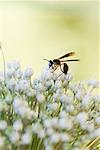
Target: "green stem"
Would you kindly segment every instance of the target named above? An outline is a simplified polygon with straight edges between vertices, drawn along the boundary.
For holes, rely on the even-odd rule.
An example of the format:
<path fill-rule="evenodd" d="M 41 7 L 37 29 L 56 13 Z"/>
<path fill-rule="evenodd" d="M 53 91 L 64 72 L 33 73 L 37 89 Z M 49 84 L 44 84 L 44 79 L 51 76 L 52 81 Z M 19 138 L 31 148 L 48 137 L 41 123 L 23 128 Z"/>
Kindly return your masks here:
<path fill-rule="evenodd" d="M 60 143 L 57 143 L 56 147 L 53 149 L 57 150 L 61 150 L 62 148 L 63 143 L 62 142 L 58 142 Z"/>
<path fill-rule="evenodd" d="M 0 48 L 3 60 L 4 73 L 4 83 L 5 85 L 6 77 L 6 71 L 5 58 L 4 53 L 2 49 L 1 45 L 0 43 Z"/>
<path fill-rule="evenodd" d="M 40 105 L 39 103 L 38 110 L 38 119 L 40 116 Z"/>
<path fill-rule="evenodd" d="M 31 143 L 29 147 L 29 150 L 32 150 L 33 148 L 34 142 L 34 138 L 33 138 Z"/>
<path fill-rule="evenodd" d="M 39 150 L 40 146 L 42 142 L 42 139 L 40 139 L 37 147 L 37 150 Z"/>

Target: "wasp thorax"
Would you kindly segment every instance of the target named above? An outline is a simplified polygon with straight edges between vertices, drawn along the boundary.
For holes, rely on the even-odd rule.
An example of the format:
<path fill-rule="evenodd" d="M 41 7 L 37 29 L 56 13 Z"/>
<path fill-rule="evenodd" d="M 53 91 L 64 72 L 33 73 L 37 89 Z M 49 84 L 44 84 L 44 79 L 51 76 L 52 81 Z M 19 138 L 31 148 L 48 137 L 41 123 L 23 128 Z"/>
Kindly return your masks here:
<path fill-rule="evenodd" d="M 60 60 L 58 59 L 54 59 L 53 62 L 55 65 L 60 65 Z"/>

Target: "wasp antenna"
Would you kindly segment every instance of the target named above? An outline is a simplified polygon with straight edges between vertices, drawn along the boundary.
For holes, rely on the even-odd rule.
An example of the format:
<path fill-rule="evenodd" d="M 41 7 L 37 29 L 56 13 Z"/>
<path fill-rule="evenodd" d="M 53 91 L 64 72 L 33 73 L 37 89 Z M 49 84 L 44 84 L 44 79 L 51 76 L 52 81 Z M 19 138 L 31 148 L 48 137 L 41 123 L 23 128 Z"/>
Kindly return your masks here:
<path fill-rule="evenodd" d="M 49 62 L 49 60 L 44 58 L 42 59 L 45 60 Z"/>

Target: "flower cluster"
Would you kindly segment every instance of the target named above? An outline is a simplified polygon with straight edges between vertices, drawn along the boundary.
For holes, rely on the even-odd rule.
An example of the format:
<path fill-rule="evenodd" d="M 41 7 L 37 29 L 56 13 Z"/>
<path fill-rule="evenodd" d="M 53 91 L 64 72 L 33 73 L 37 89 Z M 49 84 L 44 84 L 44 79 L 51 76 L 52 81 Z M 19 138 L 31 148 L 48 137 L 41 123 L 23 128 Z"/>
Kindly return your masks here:
<path fill-rule="evenodd" d="M 90 80 L 82 82 L 74 83 L 71 82 L 72 76 L 70 72 L 67 73 L 67 75 L 63 74 L 59 77 L 58 73 L 47 67 L 43 71 L 40 76 L 33 80 L 32 79 L 33 72 L 32 68 L 28 68 L 22 72 L 21 68 L 20 63 L 15 61 L 8 64 L 6 75 L 5 79 L 1 73 L 0 76 L 0 149 L 11 150 L 17 149 L 19 150 L 23 149 L 28 150 L 55 150 L 53 149 L 60 150 L 58 149 L 65 150 L 81 150 L 87 149 L 89 143 L 95 139 L 100 136 L 100 99 L 99 88 L 100 86 L 98 81 L 94 80 Z"/>

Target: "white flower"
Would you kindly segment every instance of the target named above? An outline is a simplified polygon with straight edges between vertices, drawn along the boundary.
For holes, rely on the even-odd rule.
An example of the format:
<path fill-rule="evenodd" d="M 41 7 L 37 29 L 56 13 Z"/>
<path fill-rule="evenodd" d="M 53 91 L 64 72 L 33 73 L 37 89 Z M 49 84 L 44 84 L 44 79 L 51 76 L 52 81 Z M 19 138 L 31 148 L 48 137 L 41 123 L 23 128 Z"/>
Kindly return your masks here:
<path fill-rule="evenodd" d="M 47 119 L 45 120 L 44 121 L 44 125 L 46 128 L 50 128 L 52 126 L 51 119 Z"/>
<path fill-rule="evenodd" d="M 21 97 L 17 97 L 17 96 L 14 98 L 13 105 L 15 112 L 17 112 L 19 108 L 19 107 L 23 105 L 23 101 L 22 101 Z"/>
<path fill-rule="evenodd" d="M 62 88 L 58 88 L 56 91 L 56 93 L 59 97 L 60 96 L 63 94 L 63 89 Z"/>
<path fill-rule="evenodd" d="M 23 71 L 21 71 L 20 64 L 16 61 L 9 64 L 8 69 L 6 73 L 6 84 L 4 84 L 4 77 L 3 79 L 4 74 L 0 76 L 0 148 L 2 149 L 7 147 L 8 149 L 12 144 L 21 148 L 30 147 L 32 143 L 32 136 L 34 136 L 34 140 L 42 140 L 42 144 L 38 148 L 42 149 L 42 145 L 44 144 L 43 148 L 47 150 L 52 150 L 61 143 L 62 149 L 68 149 L 70 144 L 72 149 L 84 149 L 84 145 L 87 145 L 90 140 L 100 136 L 100 116 L 99 112 L 100 102 L 100 95 L 98 91 L 92 89 L 99 87 L 99 82 L 95 80 L 91 80 L 85 83 L 81 82 L 74 84 L 69 82 L 72 80 L 72 75 L 68 72 L 66 75 L 61 72 L 60 68 L 56 71 L 54 71 L 55 67 L 53 68 L 46 68 L 42 74 L 36 79 L 31 82 L 31 76 L 33 75 L 33 71 L 30 67 Z M 32 150 L 36 146 L 33 144 Z M 73 146 L 69 142 L 74 143 Z M 60 72 L 62 74 L 60 77 Z"/>
<path fill-rule="evenodd" d="M 70 136 L 66 133 L 60 133 L 60 137 L 61 141 L 66 142 L 70 140 Z"/>
<path fill-rule="evenodd" d="M 82 100 L 82 105 L 86 107 L 90 107 L 89 106 L 91 103 L 91 96 L 92 95 L 88 94 L 84 96 Z"/>
<path fill-rule="evenodd" d="M 66 101 L 70 101 L 69 100 L 66 94 L 63 94 L 60 99 L 61 99 L 61 100 L 64 104 Z"/>
<path fill-rule="evenodd" d="M 16 71 L 15 74 L 15 78 L 19 79 L 22 78 L 22 73 L 20 69 Z"/>
<path fill-rule="evenodd" d="M 73 98 L 74 97 L 64 94 L 63 93 L 60 99 L 61 99 L 61 102 L 68 104 L 70 104 L 72 102 Z"/>
<path fill-rule="evenodd" d="M 25 144 L 26 145 L 31 143 L 32 137 L 32 136 L 30 132 L 27 132 L 23 134 L 22 137 L 22 144 Z"/>
<path fill-rule="evenodd" d="M 64 73 L 60 76 L 59 80 L 64 81 L 62 82 L 67 81 L 66 84 L 67 82 L 66 86 L 68 83 L 69 82 L 73 79 L 71 78 L 73 78 L 71 73 L 69 72 L 67 72 L 66 76 Z"/>
<path fill-rule="evenodd" d="M 89 123 L 87 124 L 86 125 L 86 130 L 89 132 L 93 132 L 94 128 L 94 123 Z M 84 124 L 83 123 L 83 125 L 84 125 Z M 82 126 L 82 125 L 81 124 L 81 126 Z"/>
<path fill-rule="evenodd" d="M 43 94 L 39 93 L 37 93 L 37 97 L 36 95 L 37 100 L 39 103 L 43 103 L 45 100 L 45 98 Z"/>
<path fill-rule="evenodd" d="M 54 149 L 53 146 L 48 138 L 47 138 L 45 139 L 44 140 L 45 150 L 53 150 Z"/>
<path fill-rule="evenodd" d="M 4 120 L 0 120 L 0 130 L 5 130 L 7 127 L 7 122 Z"/>
<path fill-rule="evenodd" d="M 15 97 L 14 100 L 13 105 L 14 111 L 18 114 L 23 118 L 30 119 L 34 116 L 34 112 L 32 111 L 31 110 L 29 106 L 28 107 L 28 102 L 24 100 L 26 99 L 21 99 L 20 97 Z"/>
<path fill-rule="evenodd" d="M 22 92 L 26 91 L 30 88 L 30 84 L 29 81 L 25 80 L 20 80 L 18 84 L 16 86 L 16 91 L 18 91 Z"/>
<path fill-rule="evenodd" d="M 20 135 L 17 131 L 13 131 L 9 134 L 9 138 L 10 140 L 13 144 L 19 141 L 20 137 Z"/>
<path fill-rule="evenodd" d="M 97 117 L 95 120 L 95 121 L 99 126 L 100 124 L 100 117 Z"/>
<path fill-rule="evenodd" d="M 12 100 L 13 100 L 11 95 L 10 94 L 5 97 L 5 101 L 9 104 L 11 104 Z"/>
<path fill-rule="evenodd" d="M 17 83 L 15 79 L 10 79 L 7 83 L 7 88 L 12 91 L 14 91 Z"/>
<path fill-rule="evenodd" d="M 94 128 L 95 128 L 94 123 L 95 122 L 90 121 L 89 123 L 88 121 L 80 124 L 81 125 L 81 129 L 82 129 L 89 132 L 89 133 L 93 132 Z"/>
<path fill-rule="evenodd" d="M 63 89 L 62 88 L 58 88 L 58 90 L 57 88 L 55 93 L 54 91 L 53 98 L 55 102 L 56 100 L 56 102 L 60 100 L 60 98 L 63 94 Z"/>
<path fill-rule="evenodd" d="M 62 82 L 66 80 L 66 75 L 64 73 L 58 77 L 58 81 L 61 81 Z"/>
<path fill-rule="evenodd" d="M 76 99 L 81 100 L 82 100 L 83 96 L 84 96 L 81 90 L 78 90 L 76 94 L 75 95 Z"/>
<path fill-rule="evenodd" d="M 53 119 L 48 119 L 44 120 L 44 125 L 46 128 L 57 127 L 58 125 L 58 118 L 56 117 L 51 118 Z"/>
<path fill-rule="evenodd" d="M 67 112 L 74 112 L 75 108 L 74 110 L 74 105 L 66 105 L 66 107 L 65 107 Z"/>
<path fill-rule="evenodd" d="M 62 88 L 62 84 L 61 80 L 58 80 L 56 81 L 54 86 L 56 90 L 60 88 Z"/>
<path fill-rule="evenodd" d="M 8 77 L 6 78 L 12 78 L 15 74 L 15 70 L 9 69 L 7 72 L 6 76 Z"/>
<path fill-rule="evenodd" d="M 41 124 L 37 122 L 38 123 L 32 124 L 32 130 L 34 133 L 38 133 L 39 132 L 43 129 Z"/>
<path fill-rule="evenodd" d="M 93 99 L 94 101 L 99 103 L 100 105 L 100 93 L 99 93 L 97 94 L 93 97 Z"/>
<path fill-rule="evenodd" d="M 22 131 L 23 127 L 22 121 L 20 120 L 16 120 L 13 124 L 13 126 L 14 130 L 18 131 Z"/>
<path fill-rule="evenodd" d="M 96 129 L 93 129 L 95 130 L 91 132 L 93 133 L 90 134 L 90 137 L 95 138 L 95 137 L 99 137 L 100 135 L 100 127 Z"/>
<path fill-rule="evenodd" d="M 19 106 L 18 112 L 19 116 L 20 114 L 22 118 L 28 118 L 29 111 L 30 111 L 27 107 L 23 106 L 21 106 L 20 108 Z"/>
<path fill-rule="evenodd" d="M 100 87 L 100 83 L 96 80 L 94 79 L 89 80 L 87 81 L 88 85 L 94 87 L 92 88 L 96 88 Z"/>
<path fill-rule="evenodd" d="M 47 128 L 46 131 L 47 135 L 52 135 L 54 133 L 54 129 L 51 127 Z"/>
<path fill-rule="evenodd" d="M 30 123 L 25 129 L 25 133 L 28 133 L 32 135 L 32 125 Z"/>
<path fill-rule="evenodd" d="M 29 97 L 32 97 L 36 95 L 36 90 L 29 88 L 30 89 L 26 90 L 25 94 Z"/>
<path fill-rule="evenodd" d="M 53 117 L 51 120 L 51 126 L 56 127 L 58 126 L 58 118 L 57 117 Z"/>
<path fill-rule="evenodd" d="M 50 110 L 57 111 L 59 107 L 59 104 L 55 102 L 55 103 L 50 104 L 47 106 Z"/>
<path fill-rule="evenodd" d="M 46 134 L 44 129 L 42 129 L 38 132 L 38 136 L 41 138 L 44 138 Z"/>
<path fill-rule="evenodd" d="M 79 89 L 77 84 L 74 84 L 70 83 L 69 86 L 70 90 L 74 92 L 75 94 L 78 90 Z"/>
<path fill-rule="evenodd" d="M 73 84 L 71 82 L 69 85 L 70 90 L 73 91 L 74 95 L 75 94 L 80 90 L 82 93 L 84 90 L 84 86 L 82 82 L 80 82 L 78 83 Z"/>
<path fill-rule="evenodd" d="M 50 88 L 50 87 L 54 86 L 54 82 L 51 78 L 51 80 L 49 80 L 45 82 L 45 86 L 46 88 Z"/>
<path fill-rule="evenodd" d="M 35 87 L 35 88 L 39 93 L 40 91 L 40 93 L 45 91 L 45 88 L 43 84 L 42 83 L 38 83 Z"/>
<path fill-rule="evenodd" d="M 53 145 L 46 145 L 45 150 L 53 150 Z"/>
<path fill-rule="evenodd" d="M 73 77 L 72 78 L 72 74 L 68 72 L 66 76 L 66 79 L 67 81 L 71 81 Z"/>
<path fill-rule="evenodd" d="M 81 124 L 82 124 L 87 121 L 88 117 L 88 114 L 85 112 L 80 112 L 76 117 L 76 121 L 77 121 Z"/>
<path fill-rule="evenodd" d="M 43 71 L 40 77 L 38 78 L 41 80 L 49 80 L 53 78 L 53 76 L 52 69 L 47 67 L 43 70 Z"/>
<path fill-rule="evenodd" d="M 56 92 L 56 93 L 53 94 L 53 98 L 55 102 L 56 100 L 56 103 L 59 99 L 61 95 L 60 94 Z"/>
<path fill-rule="evenodd" d="M 20 63 L 17 61 L 13 61 L 9 63 L 8 63 L 7 67 L 11 70 L 14 69 L 14 70 L 18 70 L 20 67 Z"/>
<path fill-rule="evenodd" d="M 23 73 L 23 77 L 26 78 L 30 78 L 33 74 L 34 73 L 32 68 L 27 68 Z"/>
<path fill-rule="evenodd" d="M 0 136 L 0 147 L 3 147 L 5 144 L 5 137 L 4 136 Z"/>
<path fill-rule="evenodd" d="M 50 142 L 52 143 L 56 143 L 60 141 L 60 134 L 56 132 L 54 133 L 50 136 Z"/>
<path fill-rule="evenodd" d="M 37 114 L 37 113 L 29 108 L 29 110 L 27 116 L 27 117 L 30 121 L 33 117 L 36 118 Z"/>
<path fill-rule="evenodd" d="M 66 110 L 65 112 L 64 110 L 60 112 L 60 118 L 64 118 L 68 117 L 68 113 L 67 115 Z"/>
<path fill-rule="evenodd" d="M 69 130 L 72 129 L 73 125 L 72 120 L 68 118 L 60 118 L 59 120 L 59 124 L 58 122 L 60 128 Z"/>

